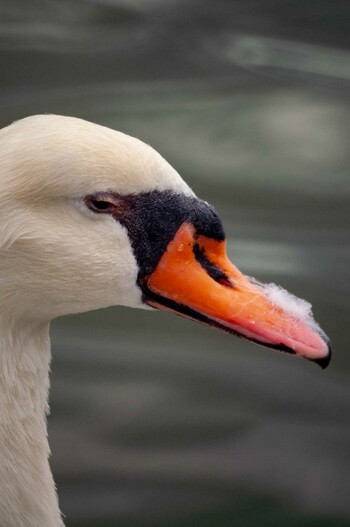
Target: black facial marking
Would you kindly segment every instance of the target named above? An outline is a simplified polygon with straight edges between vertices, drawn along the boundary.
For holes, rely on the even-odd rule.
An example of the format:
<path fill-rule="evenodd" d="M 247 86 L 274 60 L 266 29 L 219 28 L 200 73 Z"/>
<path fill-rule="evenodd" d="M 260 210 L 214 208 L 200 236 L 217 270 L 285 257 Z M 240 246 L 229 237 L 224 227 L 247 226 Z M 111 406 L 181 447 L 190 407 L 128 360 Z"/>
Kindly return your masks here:
<path fill-rule="evenodd" d="M 139 282 L 152 273 L 170 242 L 174 237 L 178 229 L 184 222 L 188 222 L 194 226 L 197 235 L 202 235 L 220 241 L 225 239 L 222 223 L 213 207 L 195 197 L 177 194 L 172 191 L 153 191 L 146 193 L 117 197 L 124 203 L 113 216 L 126 227 L 139 268 Z"/>

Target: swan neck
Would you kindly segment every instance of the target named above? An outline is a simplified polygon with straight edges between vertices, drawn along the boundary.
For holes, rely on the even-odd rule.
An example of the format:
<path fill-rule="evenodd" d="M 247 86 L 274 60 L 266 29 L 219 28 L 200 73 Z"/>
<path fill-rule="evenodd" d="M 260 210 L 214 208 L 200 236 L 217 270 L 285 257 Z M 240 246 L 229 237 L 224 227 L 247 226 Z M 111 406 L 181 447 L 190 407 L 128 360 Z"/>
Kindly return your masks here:
<path fill-rule="evenodd" d="M 0 318 L 0 488 L 0 524 L 9 527 L 63 527 L 59 511 L 54 483 L 48 462 L 49 448 L 47 439 L 46 416 L 48 412 L 49 371 L 51 358 L 48 324 L 11 323 Z"/>

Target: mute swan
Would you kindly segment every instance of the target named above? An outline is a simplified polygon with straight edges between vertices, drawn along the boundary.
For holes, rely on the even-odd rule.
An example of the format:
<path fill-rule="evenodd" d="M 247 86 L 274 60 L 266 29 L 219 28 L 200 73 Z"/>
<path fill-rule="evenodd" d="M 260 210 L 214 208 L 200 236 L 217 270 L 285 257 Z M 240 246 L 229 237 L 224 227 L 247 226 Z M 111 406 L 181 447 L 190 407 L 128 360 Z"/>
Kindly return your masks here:
<path fill-rule="evenodd" d="M 27 117 L 0 131 L 0 283 L 1 301 L 0 324 L 0 526 L 5 527 L 56 527 L 63 526 L 48 460 L 49 451 L 46 428 L 50 358 L 49 323 L 54 317 L 118 304 L 138 308 L 162 308 L 244 337 L 266 346 L 291 352 L 319 362 L 324 366 L 329 362 L 330 350 L 325 338 L 299 319 L 271 302 L 257 285 L 240 273 L 227 259 L 223 227 L 214 209 L 205 202 L 199 200 L 175 170 L 151 147 L 122 133 L 75 118 L 49 115 Z"/>

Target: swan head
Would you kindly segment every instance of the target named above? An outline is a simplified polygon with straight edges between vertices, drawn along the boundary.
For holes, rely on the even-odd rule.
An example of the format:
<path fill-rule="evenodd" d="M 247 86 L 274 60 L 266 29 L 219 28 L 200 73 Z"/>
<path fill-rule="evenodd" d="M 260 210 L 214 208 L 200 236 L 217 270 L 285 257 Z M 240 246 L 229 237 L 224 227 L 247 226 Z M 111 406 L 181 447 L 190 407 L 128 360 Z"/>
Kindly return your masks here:
<path fill-rule="evenodd" d="M 227 259 L 223 226 L 214 208 L 197 197 L 174 169 L 151 147 L 136 139 L 119 132 L 77 118 L 48 115 L 27 117 L 0 131 L 0 289 L 10 312 L 30 319 L 47 320 L 62 315 L 117 305 L 141 308 L 163 308 L 249 339 L 266 346 L 295 353 L 325 365 L 329 360 L 329 346 L 322 334 L 270 300 L 259 287 L 241 273 Z"/>

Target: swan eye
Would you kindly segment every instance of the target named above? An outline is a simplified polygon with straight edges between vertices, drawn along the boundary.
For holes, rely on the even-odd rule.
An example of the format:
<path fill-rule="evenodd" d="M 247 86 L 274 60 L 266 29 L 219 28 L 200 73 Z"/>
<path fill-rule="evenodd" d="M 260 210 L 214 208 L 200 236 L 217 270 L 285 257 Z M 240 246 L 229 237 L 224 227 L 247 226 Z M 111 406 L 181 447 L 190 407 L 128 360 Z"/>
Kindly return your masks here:
<path fill-rule="evenodd" d="M 94 212 L 99 213 L 112 213 L 116 210 L 117 206 L 113 201 L 112 197 L 106 196 L 107 197 L 99 196 L 87 196 L 84 200 L 85 204 L 88 208 Z"/>

